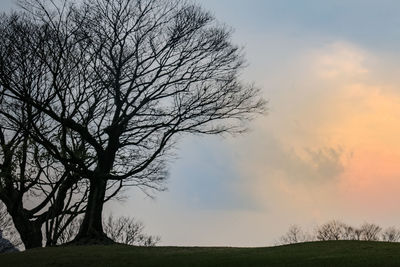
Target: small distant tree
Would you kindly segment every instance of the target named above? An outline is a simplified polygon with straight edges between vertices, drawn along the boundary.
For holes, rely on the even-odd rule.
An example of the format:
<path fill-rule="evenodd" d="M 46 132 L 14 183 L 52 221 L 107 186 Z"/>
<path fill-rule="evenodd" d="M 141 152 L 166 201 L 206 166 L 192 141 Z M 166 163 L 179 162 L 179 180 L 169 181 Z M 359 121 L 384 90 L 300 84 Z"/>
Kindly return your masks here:
<path fill-rule="evenodd" d="M 282 245 L 287 244 L 291 244 L 309 241 L 307 239 L 307 234 L 303 231 L 301 227 L 297 225 L 291 225 L 285 235 L 284 235 L 279 239 L 278 244 Z"/>
<path fill-rule="evenodd" d="M 363 230 L 358 228 L 355 228 L 354 230 L 355 240 L 361 240 L 363 234 Z"/>
<path fill-rule="evenodd" d="M 370 241 L 379 241 L 379 235 L 382 230 L 383 229 L 379 226 L 375 224 L 369 223 L 364 223 L 361 227 L 362 232 L 361 239 L 361 240 Z"/>
<path fill-rule="evenodd" d="M 124 244 L 142 246 L 155 246 L 160 240 L 160 236 L 151 236 L 144 233 L 144 225 L 141 221 L 137 221 L 133 218 L 129 217 L 121 217 L 115 218 L 111 215 L 103 222 L 104 230 L 108 237 L 109 237 L 115 242 Z"/>
<path fill-rule="evenodd" d="M 345 224 L 343 224 L 343 236 L 342 236 L 344 240 L 357 240 L 356 229 L 357 231 L 357 229 L 349 225 Z"/>
<path fill-rule="evenodd" d="M 393 226 L 386 228 L 383 232 L 381 236 L 382 237 L 382 241 L 391 242 L 398 242 L 400 239 L 400 231 L 396 228 Z"/>
<path fill-rule="evenodd" d="M 393 226 L 386 228 L 383 232 L 381 226 L 371 223 L 365 223 L 358 227 L 351 226 L 336 220 L 332 220 L 316 228 L 314 237 L 304 232 L 300 226 L 292 225 L 289 229 L 286 234 L 281 237 L 277 243 L 277 245 L 287 244 L 291 244 L 308 241 L 316 240 L 320 241 L 337 240 L 349 240 L 372 241 L 399 242 L 400 240 L 400 229 Z"/>
<path fill-rule="evenodd" d="M 320 226 L 316 229 L 316 236 L 317 240 L 321 241 L 334 240 L 338 240 L 343 239 L 343 235 L 344 236 L 346 231 L 345 230 L 346 225 L 345 224 L 341 222 L 336 220 L 333 220 Z"/>

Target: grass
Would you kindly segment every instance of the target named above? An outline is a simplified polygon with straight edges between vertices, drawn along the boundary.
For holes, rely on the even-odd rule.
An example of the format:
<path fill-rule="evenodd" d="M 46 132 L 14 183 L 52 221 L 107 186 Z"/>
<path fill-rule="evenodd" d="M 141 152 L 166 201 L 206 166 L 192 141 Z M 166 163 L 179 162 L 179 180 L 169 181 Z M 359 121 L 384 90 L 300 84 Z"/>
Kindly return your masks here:
<path fill-rule="evenodd" d="M 93 246 L 46 248 L 29 250 L 21 253 L 4 254 L 0 255 L 0 267 L 35 267 L 62 266 L 69 267 L 76 266 L 95 267 L 154 266 L 173 267 L 186 266 L 192 267 L 203 266 L 227 266 L 231 267 L 242 266 L 350 266 L 400 266 L 400 243 L 351 241 L 331 241 L 327 242 L 315 242 L 284 246 L 261 248 L 185 247 L 133 247 L 120 245 L 106 246 Z"/>

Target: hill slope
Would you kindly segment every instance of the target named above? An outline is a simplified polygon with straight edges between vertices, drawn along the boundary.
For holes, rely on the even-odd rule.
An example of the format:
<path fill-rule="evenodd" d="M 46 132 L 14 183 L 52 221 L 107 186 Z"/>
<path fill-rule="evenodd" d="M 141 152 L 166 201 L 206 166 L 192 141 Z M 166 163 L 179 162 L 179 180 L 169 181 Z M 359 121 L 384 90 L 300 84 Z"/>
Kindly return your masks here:
<path fill-rule="evenodd" d="M 150 248 L 140 247 L 132 247 L 119 245 L 111 246 L 97 246 L 50 248 L 36 249 L 24 252 L 0 255 L 0 266 L 20 267 L 77 266 L 95 267 L 152 266 L 188 266 L 192 267 L 201 266 L 227 266 L 231 267 L 240 266 L 400 266 L 400 244 L 394 243 L 347 241 L 332 241 L 328 242 L 315 242 L 276 247 L 260 248 L 244 248 L 178 247 L 154 247 Z"/>

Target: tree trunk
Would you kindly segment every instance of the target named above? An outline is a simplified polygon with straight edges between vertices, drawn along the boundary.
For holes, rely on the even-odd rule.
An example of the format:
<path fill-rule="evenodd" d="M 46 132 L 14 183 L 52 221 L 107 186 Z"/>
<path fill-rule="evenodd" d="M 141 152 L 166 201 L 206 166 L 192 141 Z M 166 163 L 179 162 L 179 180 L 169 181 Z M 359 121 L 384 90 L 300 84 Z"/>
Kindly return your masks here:
<path fill-rule="evenodd" d="M 86 211 L 81 225 L 78 233 L 76 237 L 72 242 L 72 244 L 111 244 L 114 242 L 109 238 L 107 237 L 103 230 L 102 221 L 102 213 L 107 182 L 105 179 L 90 179 L 90 189 Z"/>
<path fill-rule="evenodd" d="M 35 222 L 23 217 L 23 216 L 12 214 L 11 216 L 13 220 L 14 224 L 15 227 L 20 235 L 22 242 L 24 243 L 25 249 L 28 249 L 42 247 L 42 238 L 41 224 L 39 224 Z"/>
<path fill-rule="evenodd" d="M 35 221 L 30 221 L 31 217 L 27 213 L 25 209 L 20 205 L 22 201 L 18 199 L 18 195 L 13 190 L 10 194 L 14 197 L 10 198 L 4 198 L 6 197 L 1 198 L 2 202 L 6 205 L 8 212 L 12 219 L 14 226 L 18 232 L 23 243 L 25 247 L 25 249 L 29 249 L 33 248 L 42 247 L 42 240 L 43 238 L 41 228 L 42 224 Z"/>

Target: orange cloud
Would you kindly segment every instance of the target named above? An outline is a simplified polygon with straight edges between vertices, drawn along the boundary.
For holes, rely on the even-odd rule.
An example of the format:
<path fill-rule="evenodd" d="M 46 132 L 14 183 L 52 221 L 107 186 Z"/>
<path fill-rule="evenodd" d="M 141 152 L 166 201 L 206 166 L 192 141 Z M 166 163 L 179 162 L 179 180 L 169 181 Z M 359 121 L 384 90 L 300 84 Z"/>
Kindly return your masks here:
<path fill-rule="evenodd" d="M 264 203 L 272 214 L 274 209 L 270 207 L 270 202 L 279 203 L 277 209 L 303 221 L 313 219 L 320 222 L 332 218 L 344 219 L 355 218 L 362 222 L 371 218 L 392 214 L 400 198 L 395 192 L 400 186 L 400 95 L 396 91 L 396 84 L 389 84 L 384 78 L 379 76 L 382 70 L 376 71 L 376 56 L 354 45 L 343 42 L 337 42 L 324 48 L 306 53 L 303 59 L 295 63 L 294 72 L 284 75 L 292 77 L 291 85 L 280 84 L 282 90 L 271 96 L 272 109 L 268 117 L 258 122 L 251 137 L 251 143 L 234 144 L 243 154 L 252 155 L 239 163 L 243 172 L 243 176 L 248 178 L 245 187 L 257 202 Z M 279 82 L 286 81 L 280 78 Z"/>

